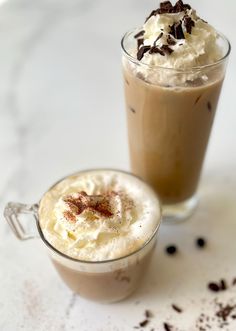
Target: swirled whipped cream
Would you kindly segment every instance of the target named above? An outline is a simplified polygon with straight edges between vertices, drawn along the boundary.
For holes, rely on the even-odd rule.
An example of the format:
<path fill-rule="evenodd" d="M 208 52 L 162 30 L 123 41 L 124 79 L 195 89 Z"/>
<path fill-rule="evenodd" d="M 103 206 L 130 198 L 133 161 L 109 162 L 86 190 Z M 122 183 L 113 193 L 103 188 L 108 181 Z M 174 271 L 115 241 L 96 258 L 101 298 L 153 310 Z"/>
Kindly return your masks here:
<path fill-rule="evenodd" d="M 68 177 L 57 184 L 44 195 L 40 203 L 39 214 L 41 228 L 46 239 L 58 250 L 69 256 L 80 260 L 93 261 L 100 261 L 112 259 L 128 255 L 139 248 L 151 238 L 160 221 L 160 211 L 158 199 L 151 189 L 143 182 L 139 179 L 131 175 L 117 171 L 107 170 L 96 170 L 81 173 Z"/>
<path fill-rule="evenodd" d="M 214 63 L 222 57 L 222 51 L 217 41 L 218 35 L 215 29 L 209 24 L 196 15 L 196 11 L 187 4 L 185 4 L 180 0 L 173 6 L 170 1 L 162 2 L 157 10 L 153 10 L 140 30 L 139 28 L 135 35 L 133 45 L 129 51 L 132 56 L 136 58 L 142 63 L 151 66 L 160 66 L 166 68 L 191 71 L 192 68 Z M 178 81 L 194 80 L 199 73 L 193 73 L 186 75 L 182 75 L 173 76 L 172 72 L 163 71 L 158 74 L 153 72 L 142 66 L 136 68 L 144 77 L 147 81 L 165 83 L 169 79 L 171 84 Z M 202 79 L 207 80 L 206 76 Z"/>

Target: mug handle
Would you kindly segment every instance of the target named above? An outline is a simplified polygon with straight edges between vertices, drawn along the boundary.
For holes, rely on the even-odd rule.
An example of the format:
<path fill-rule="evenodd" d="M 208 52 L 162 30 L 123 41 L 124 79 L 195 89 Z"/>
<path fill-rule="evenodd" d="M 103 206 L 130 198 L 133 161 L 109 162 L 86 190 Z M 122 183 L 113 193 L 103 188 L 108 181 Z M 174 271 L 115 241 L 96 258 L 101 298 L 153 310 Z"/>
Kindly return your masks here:
<path fill-rule="evenodd" d="M 6 206 L 4 210 L 4 216 L 9 225 L 14 233 L 18 239 L 22 240 L 26 240 L 35 238 L 39 236 L 38 233 L 31 228 L 30 230 L 26 229 L 22 224 L 22 222 L 19 218 L 20 215 L 27 214 L 31 214 L 36 221 L 38 221 L 38 204 L 29 205 L 25 204 L 10 202 L 6 205 Z"/>

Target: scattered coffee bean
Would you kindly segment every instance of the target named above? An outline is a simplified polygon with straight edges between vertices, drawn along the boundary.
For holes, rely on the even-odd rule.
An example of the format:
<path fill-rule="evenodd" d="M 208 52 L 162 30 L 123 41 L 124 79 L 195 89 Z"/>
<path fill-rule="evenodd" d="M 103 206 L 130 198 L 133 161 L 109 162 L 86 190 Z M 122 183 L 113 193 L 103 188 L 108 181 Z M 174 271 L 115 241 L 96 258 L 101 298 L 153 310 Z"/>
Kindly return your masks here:
<path fill-rule="evenodd" d="M 220 288 L 218 284 L 212 282 L 208 284 L 208 289 L 214 292 L 219 292 L 220 290 Z"/>
<path fill-rule="evenodd" d="M 197 238 L 196 243 L 196 245 L 200 248 L 202 248 L 206 246 L 206 242 L 205 239 L 200 237 L 201 238 Z"/>
<path fill-rule="evenodd" d="M 174 245 L 169 245 L 171 246 L 167 246 L 166 249 L 166 253 L 170 255 L 173 255 L 177 253 L 177 247 Z"/>

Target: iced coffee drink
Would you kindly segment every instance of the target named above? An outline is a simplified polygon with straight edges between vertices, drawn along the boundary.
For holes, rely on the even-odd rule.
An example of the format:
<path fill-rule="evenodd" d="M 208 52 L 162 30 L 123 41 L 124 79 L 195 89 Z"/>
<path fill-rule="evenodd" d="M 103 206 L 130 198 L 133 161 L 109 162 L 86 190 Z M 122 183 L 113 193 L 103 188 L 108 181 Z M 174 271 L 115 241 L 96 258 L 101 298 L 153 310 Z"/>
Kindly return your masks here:
<path fill-rule="evenodd" d="M 45 194 L 41 200 L 38 213 L 39 217 L 39 231 L 49 249 L 52 260 L 57 270 L 67 285 L 75 292 L 87 298 L 102 302 L 111 302 L 120 300 L 132 293 L 137 288 L 150 260 L 156 240 L 156 236 L 161 217 L 159 201 L 155 193 L 148 185 L 138 178 L 129 174 L 112 170 L 95 170 L 80 173 L 66 178 L 55 185 Z"/>
<path fill-rule="evenodd" d="M 124 78 L 131 165 L 132 171 L 147 181 L 155 189 L 164 205 L 164 220 L 182 220 L 191 214 L 196 205 L 196 199 L 195 195 L 210 134 L 224 77 L 226 64 L 230 49 L 228 41 L 209 24 L 198 16 L 192 7 L 179 0 L 174 6 L 168 1 L 161 3 L 159 8 L 153 11 L 147 18 L 143 26 L 127 33 L 122 40 Z"/>

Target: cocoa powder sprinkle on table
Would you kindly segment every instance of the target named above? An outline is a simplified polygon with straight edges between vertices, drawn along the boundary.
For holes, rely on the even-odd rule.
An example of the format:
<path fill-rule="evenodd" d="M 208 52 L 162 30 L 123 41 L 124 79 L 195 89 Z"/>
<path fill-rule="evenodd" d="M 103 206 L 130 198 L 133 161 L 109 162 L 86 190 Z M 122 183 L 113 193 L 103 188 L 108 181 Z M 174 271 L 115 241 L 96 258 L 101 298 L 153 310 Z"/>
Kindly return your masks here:
<path fill-rule="evenodd" d="M 223 319 L 223 321 L 226 321 L 228 317 L 234 309 L 235 309 L 236 305 L 232 305 L 234 306 L 227 304 L 229 305 L 223 306 L 221 306 L 219 310 L 216 314 L 216 316 L 217 316 Z"/>

